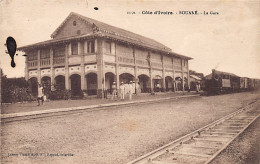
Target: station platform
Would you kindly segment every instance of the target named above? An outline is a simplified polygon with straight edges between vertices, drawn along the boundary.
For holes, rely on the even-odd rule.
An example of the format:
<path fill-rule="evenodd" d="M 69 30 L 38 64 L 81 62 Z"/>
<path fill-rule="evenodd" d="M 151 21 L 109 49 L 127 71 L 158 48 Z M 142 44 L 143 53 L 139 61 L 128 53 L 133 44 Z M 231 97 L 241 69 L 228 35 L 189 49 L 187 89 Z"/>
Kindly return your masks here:
<path fill-rule="evenodd" d="M 194 96 L 198 96 L 199 94 L 195 92 L 184 92 L 178 91 L 180 92 L 157 92 L 152 95 L 149 93 L 141 93 L 137 95 L 133 94 L 132 100 L 129 100 L 129 95 L 125 95 L 125 100 L 121 100 L 119 98 L 112 100 L 111 99 L 109 94 L 107 99 L 99 99 L 93 96 L 85 99 L 73 100 L 58 100 L 52 101 L 48 100 L 43 103 L 43 105 L 37 106 L 39 102 L 28 102 L 12 104 L 1 104 L 1 117 L 4 118 L 32 115 L 47 113 L 61 112 L 66 111 L 86 109 L 115 106 L 118 105 L 124 105 L 137 103 L 141 103 L 157 101 L 170 99 Z"/>

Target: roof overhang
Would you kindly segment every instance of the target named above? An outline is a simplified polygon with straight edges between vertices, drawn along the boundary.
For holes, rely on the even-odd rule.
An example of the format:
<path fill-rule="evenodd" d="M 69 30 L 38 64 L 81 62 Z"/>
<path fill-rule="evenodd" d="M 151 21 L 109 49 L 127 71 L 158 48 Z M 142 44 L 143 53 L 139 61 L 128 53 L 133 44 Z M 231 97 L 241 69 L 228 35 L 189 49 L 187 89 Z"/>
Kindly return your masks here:
<path fill-rule="evenodd" d="M 147 49 L 151 51 L 161 52 L 162 53 L 166 55 L 172 56 L 188 60 L 194 59 L 180 54 L 155 47 L 146 43 L 139 43 L 133 40 L 133 41 L 117 37 L 118 36 L 109 35 L 103 34 L 105 33 L 97 32 L 99 33 L 88 34 L 77 36 L 66 38 L 57 39 L 53 39 L 37 43 L 29 45 L 23 46 L 16 49 L 19 51 L 27 51 L 32 49 L 48 47 L 50 46 L 57 45 L 65 43 L 68 43 L 72 41 L 76 41 L 80 40 L 98 38 L 103 38 L 112 40 L 127 44 L 133 45 L 139 47 Z"/>
<path fill-rule="evenodd" d="M 33 44 L 20 47 L 17 48 L 18 51 L 24 51 L 37 48 L 42 48 L 54 45 L 62 44 L 63 43 L 67 43 L 74 40 L 80 40 L 89 38 L 93 38 L 98 37 L 99 34 L 97 33 L 95 34 L 90 34 L 77 36 L 66 38 L 57 39 L 53 39 L 37 43 Z"/>

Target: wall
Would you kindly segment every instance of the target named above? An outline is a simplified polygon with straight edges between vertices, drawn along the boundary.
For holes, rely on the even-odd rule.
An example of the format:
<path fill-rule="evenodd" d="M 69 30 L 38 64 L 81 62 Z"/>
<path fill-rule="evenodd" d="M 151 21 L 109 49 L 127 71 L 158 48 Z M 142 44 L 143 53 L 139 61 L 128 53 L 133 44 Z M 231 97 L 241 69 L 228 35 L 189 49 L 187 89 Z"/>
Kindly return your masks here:
<path fill-rule="evenodd" d="M 93 32 L 91 25 L 92 24 L 88 24 L 79 18 L 75 16 L 71 16 L 66 22 L 59 30 L 55 37 L 53 38 L 57 39 L 67 37 L 75 36 L 84 34 L 88 34 Z M 73 25 L 73 21 L 76 21 L 76 26 Z M 77 32 L 79 29 L 81 33 L 79 34 L 77 34 Z"/>

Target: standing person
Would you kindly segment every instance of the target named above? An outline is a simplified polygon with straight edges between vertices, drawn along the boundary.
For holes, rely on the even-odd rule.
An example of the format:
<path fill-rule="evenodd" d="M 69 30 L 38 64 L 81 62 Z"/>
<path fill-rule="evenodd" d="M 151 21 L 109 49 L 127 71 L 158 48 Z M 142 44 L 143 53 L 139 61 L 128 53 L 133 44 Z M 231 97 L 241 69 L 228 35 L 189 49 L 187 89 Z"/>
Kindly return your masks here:
<path fill-rule="evenodd" d="M 136 92 L 136 84 L 133 80 L 132 85 L 132 93 L 135 94 Z"/>
<path fill-rule="evenodd" d="M 132 100 L 133 88 L 133 84 L 132 86 L 133 82 L 131 80 L 128 86 L 129 88 L 129 100 Z"/>
<path fill-rule="evenodd" d="M 116 83 L 114 82 L 113 81 L 112 88 L 112 95 L 111 99 L 113 100 L 115 97 L 117 93 Z"/>
<path fill-rule="evenodd" d="M 124 100 L 125 94 L 125 87 L 123 82 L 121 82 L 119 89 L 120 87 L 120 99 L 123 100 Z"/>
<path fill-rule="evenodd" d="M 43 100 L 44 102 L 43 95 L 43 88 L 40 83 L 38 86 L 38 97 L 37 95 L 38 106 L 40 106 L 40 99 L 42 102 L 42 106 L 43 104 Z"/>
<path fill-rule="evenodd" d="M 199 81 L 196 81 L 196 92 L 199 92 L 200 90 L 200 85 Z"/>
<path fill-rule="evenodd" d="M 198 81 L 198 89 L 200 92 L 201 88 L 200 89 L 201 85 L 200 87 L 200 81 Z"/>

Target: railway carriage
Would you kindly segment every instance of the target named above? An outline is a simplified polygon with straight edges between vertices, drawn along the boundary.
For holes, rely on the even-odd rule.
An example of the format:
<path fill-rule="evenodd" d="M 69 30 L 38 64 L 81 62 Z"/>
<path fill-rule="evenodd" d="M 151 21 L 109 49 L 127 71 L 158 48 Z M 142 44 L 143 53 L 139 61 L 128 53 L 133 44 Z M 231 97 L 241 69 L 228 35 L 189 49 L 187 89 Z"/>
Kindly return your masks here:
<path fill-rule="evenodd" d="M 260 88 L 260 79 L 255 79 L 244 77 L 240 77 L 234 74 L 225 72 L 218 71 L 214 69 L 213 69 L 211 74 L 205 79 L 205 91 L 209 94 L 216 94 L 227 93 L 244 91 L 255 90 Z"/>
<path fill-rule="evenodd" d="M 240 89 L 241 91 L 245 91 L 248 90 L 248 86 L 249 78 L 245 77 L 241 77 L 240 80 Z"/>

